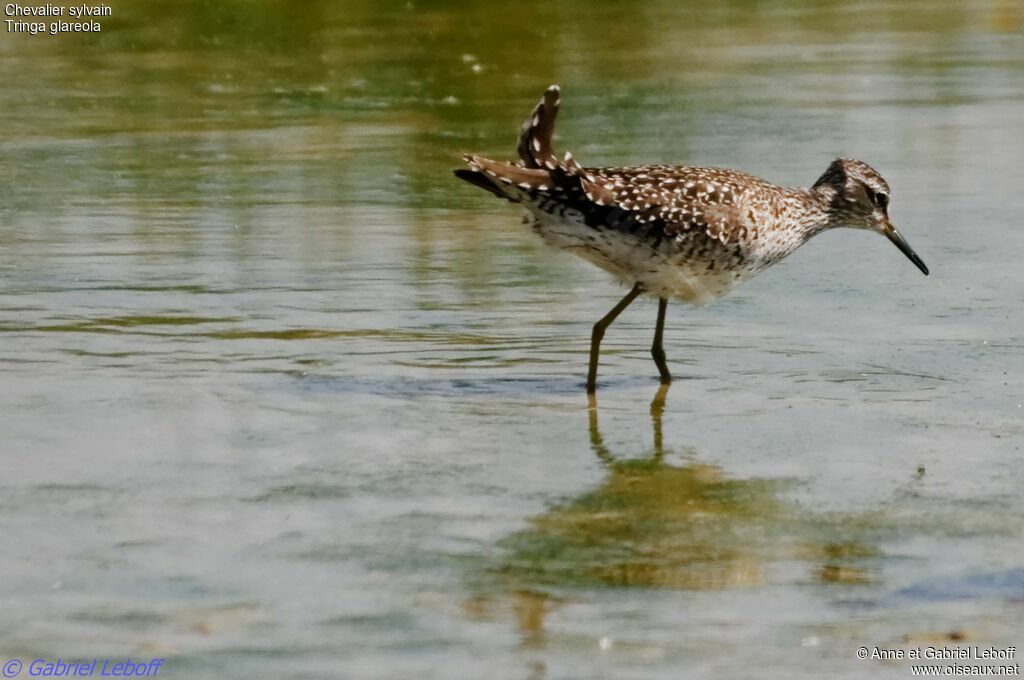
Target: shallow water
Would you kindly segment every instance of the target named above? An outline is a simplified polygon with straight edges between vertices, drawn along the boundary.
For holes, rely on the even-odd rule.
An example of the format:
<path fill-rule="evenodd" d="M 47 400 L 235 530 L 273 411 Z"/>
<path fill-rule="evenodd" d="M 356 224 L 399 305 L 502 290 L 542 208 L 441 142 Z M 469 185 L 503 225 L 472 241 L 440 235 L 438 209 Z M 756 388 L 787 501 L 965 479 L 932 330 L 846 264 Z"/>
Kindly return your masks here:
<path fill-rule="evenodd" d="M 162 677 L 736 677 L 909 676 L 906 665 L 856 660 L 857 646 L 1017 645 L 1023 624 L 1024 336 L 1020 170 L 1024 122 L 1024 13 L 1019 3 L 728 3 L 692 9 L 661 1 L 637 10 L 578 2 L 464 9 L 433 3 L 219 3 L 122 1 L 97 36 L 0 35 L 0 441 L 6 473 L 0 483 L 6 550 L 0 552 L 0 658 L 167 657 Z M 892 217 L 933 271 L 926 279 L 881 237 L 854 231 L 827 233 L 726 300 L 701 309 L 670 305 L 665 346 L 677 380 L 661 402 L 648 352 L 656 305 L 638 301 L 606 336 L 597 411 L 581 389 L 590 327 L 624 292 L 585 262 L 546 249 L 519 221 L 518 212 L 450 176 L 464 151 L 509 156 L 520 120 L 550 81 L 564 87 L 558 143 L 586 163 L 678 162 L 739 167 L 783 184 L 809 184 L 838 153 L 875 165 L 893 186 Z"/>

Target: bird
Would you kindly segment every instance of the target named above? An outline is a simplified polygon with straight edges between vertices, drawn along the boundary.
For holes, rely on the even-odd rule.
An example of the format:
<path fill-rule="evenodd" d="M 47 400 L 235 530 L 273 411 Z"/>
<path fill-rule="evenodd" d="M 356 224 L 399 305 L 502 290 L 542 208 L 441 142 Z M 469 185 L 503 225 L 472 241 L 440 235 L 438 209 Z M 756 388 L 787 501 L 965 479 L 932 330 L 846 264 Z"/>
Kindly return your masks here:
<path fill-rule="evenodd" d="M 596 393 L 600 344 L 609 325 L 641 294 L 659 300 L 651 354 L 664 386 L 673 381 L 663 346 L 664 324 L 669 299 L 694 304 L 706 304 L 730 292 L 736 286 L 786 257 L 815 235 L 840 226 L 884 234 L 926 277 L 930 270 L 888 218 L 891 190 L 885 179 L 867 163 L 849 158 L 835 158 L 810 188 L 782 187 L 741 171 L 723 168 L 662 165 L 615 167 L 584 167 L 568 151 L 559 158 L 551 142 L 560 102 L 560 87 L 552 84 L 521 126 L 515 162 L 505 162 L 470 154 L 462 156 L 468 167 L 453 171 L 458 178 L 527 209 L 524 219 L 547 244 L 582 257 L 631 287 L 628 293 L 592 328 L 586 389 L 590 396 Z"/>

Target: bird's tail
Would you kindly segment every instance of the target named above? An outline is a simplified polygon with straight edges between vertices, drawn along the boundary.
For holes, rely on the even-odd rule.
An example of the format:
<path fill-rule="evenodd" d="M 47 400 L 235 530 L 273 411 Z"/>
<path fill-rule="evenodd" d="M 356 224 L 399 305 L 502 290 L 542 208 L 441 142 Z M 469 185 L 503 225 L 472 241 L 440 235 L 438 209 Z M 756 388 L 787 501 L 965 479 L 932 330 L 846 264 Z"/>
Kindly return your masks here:
<path fill-rule="evenodd" d="M 544 191 L 561 184 L 568 178 L 581 174 L 582 169 L 569 152 L 561 162 L 555 155 L 552 144 L 552 137 L 560 101 L 560 88 L 553 84 L 545 92 L 542 98 L 522 125 L 517 148 L 520 159 L 516 164 L 499 162 L 477 156 L 465 156 L 471 170 L 455 170 L 456 176 L 499 196 L 518 200 L 516 193 L 508 190 L 507 185 Z"/>

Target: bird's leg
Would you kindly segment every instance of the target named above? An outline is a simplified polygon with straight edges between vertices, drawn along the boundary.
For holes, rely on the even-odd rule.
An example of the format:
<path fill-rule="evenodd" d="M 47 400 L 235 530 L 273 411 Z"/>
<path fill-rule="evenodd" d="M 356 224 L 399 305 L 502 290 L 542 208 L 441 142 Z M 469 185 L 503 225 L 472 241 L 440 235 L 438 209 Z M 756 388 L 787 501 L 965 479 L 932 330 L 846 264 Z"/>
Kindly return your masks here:
<path fill-rule="evenodd" d="M 642 290 L 641 284 L 637 283 L 615 307 L 594 325 L 591 340 L 590 356 L 588 376 L 586 386 L 588 394 L 595 394 L 598 361 L 600 345 L 602 339 L 607 328 L 627 306 L 641 294 Z"/>
<path fill-rule="evenodd" d="M 651 349 L 651 353 L 659 371 L 662 385 L 667 385 L 671 383 L 672 377 L 669 371 L 666 360 L 666 355 L 663 348 L 663 335 L 665 318 L 667 306 L 667 298 L 660 298 L 655 333 Z"/>

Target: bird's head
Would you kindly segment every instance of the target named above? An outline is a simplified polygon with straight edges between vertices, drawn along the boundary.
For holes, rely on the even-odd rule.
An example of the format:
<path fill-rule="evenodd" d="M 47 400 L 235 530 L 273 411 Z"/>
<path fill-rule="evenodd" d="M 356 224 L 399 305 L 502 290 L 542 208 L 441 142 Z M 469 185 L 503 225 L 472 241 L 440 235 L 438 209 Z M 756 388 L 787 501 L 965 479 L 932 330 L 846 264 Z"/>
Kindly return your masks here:
<path fill-rule="evenodd" d="M 885 236 L 895 245 L 927 276 L 929 272 L 927 267 L 889 220 L 888 209 L 891 196 L 889 186 L 879 173 L 862 161 L 841 158 L 833 161 L 812 188 L 826 207 L 831 225 L 874 231 Z"/>

